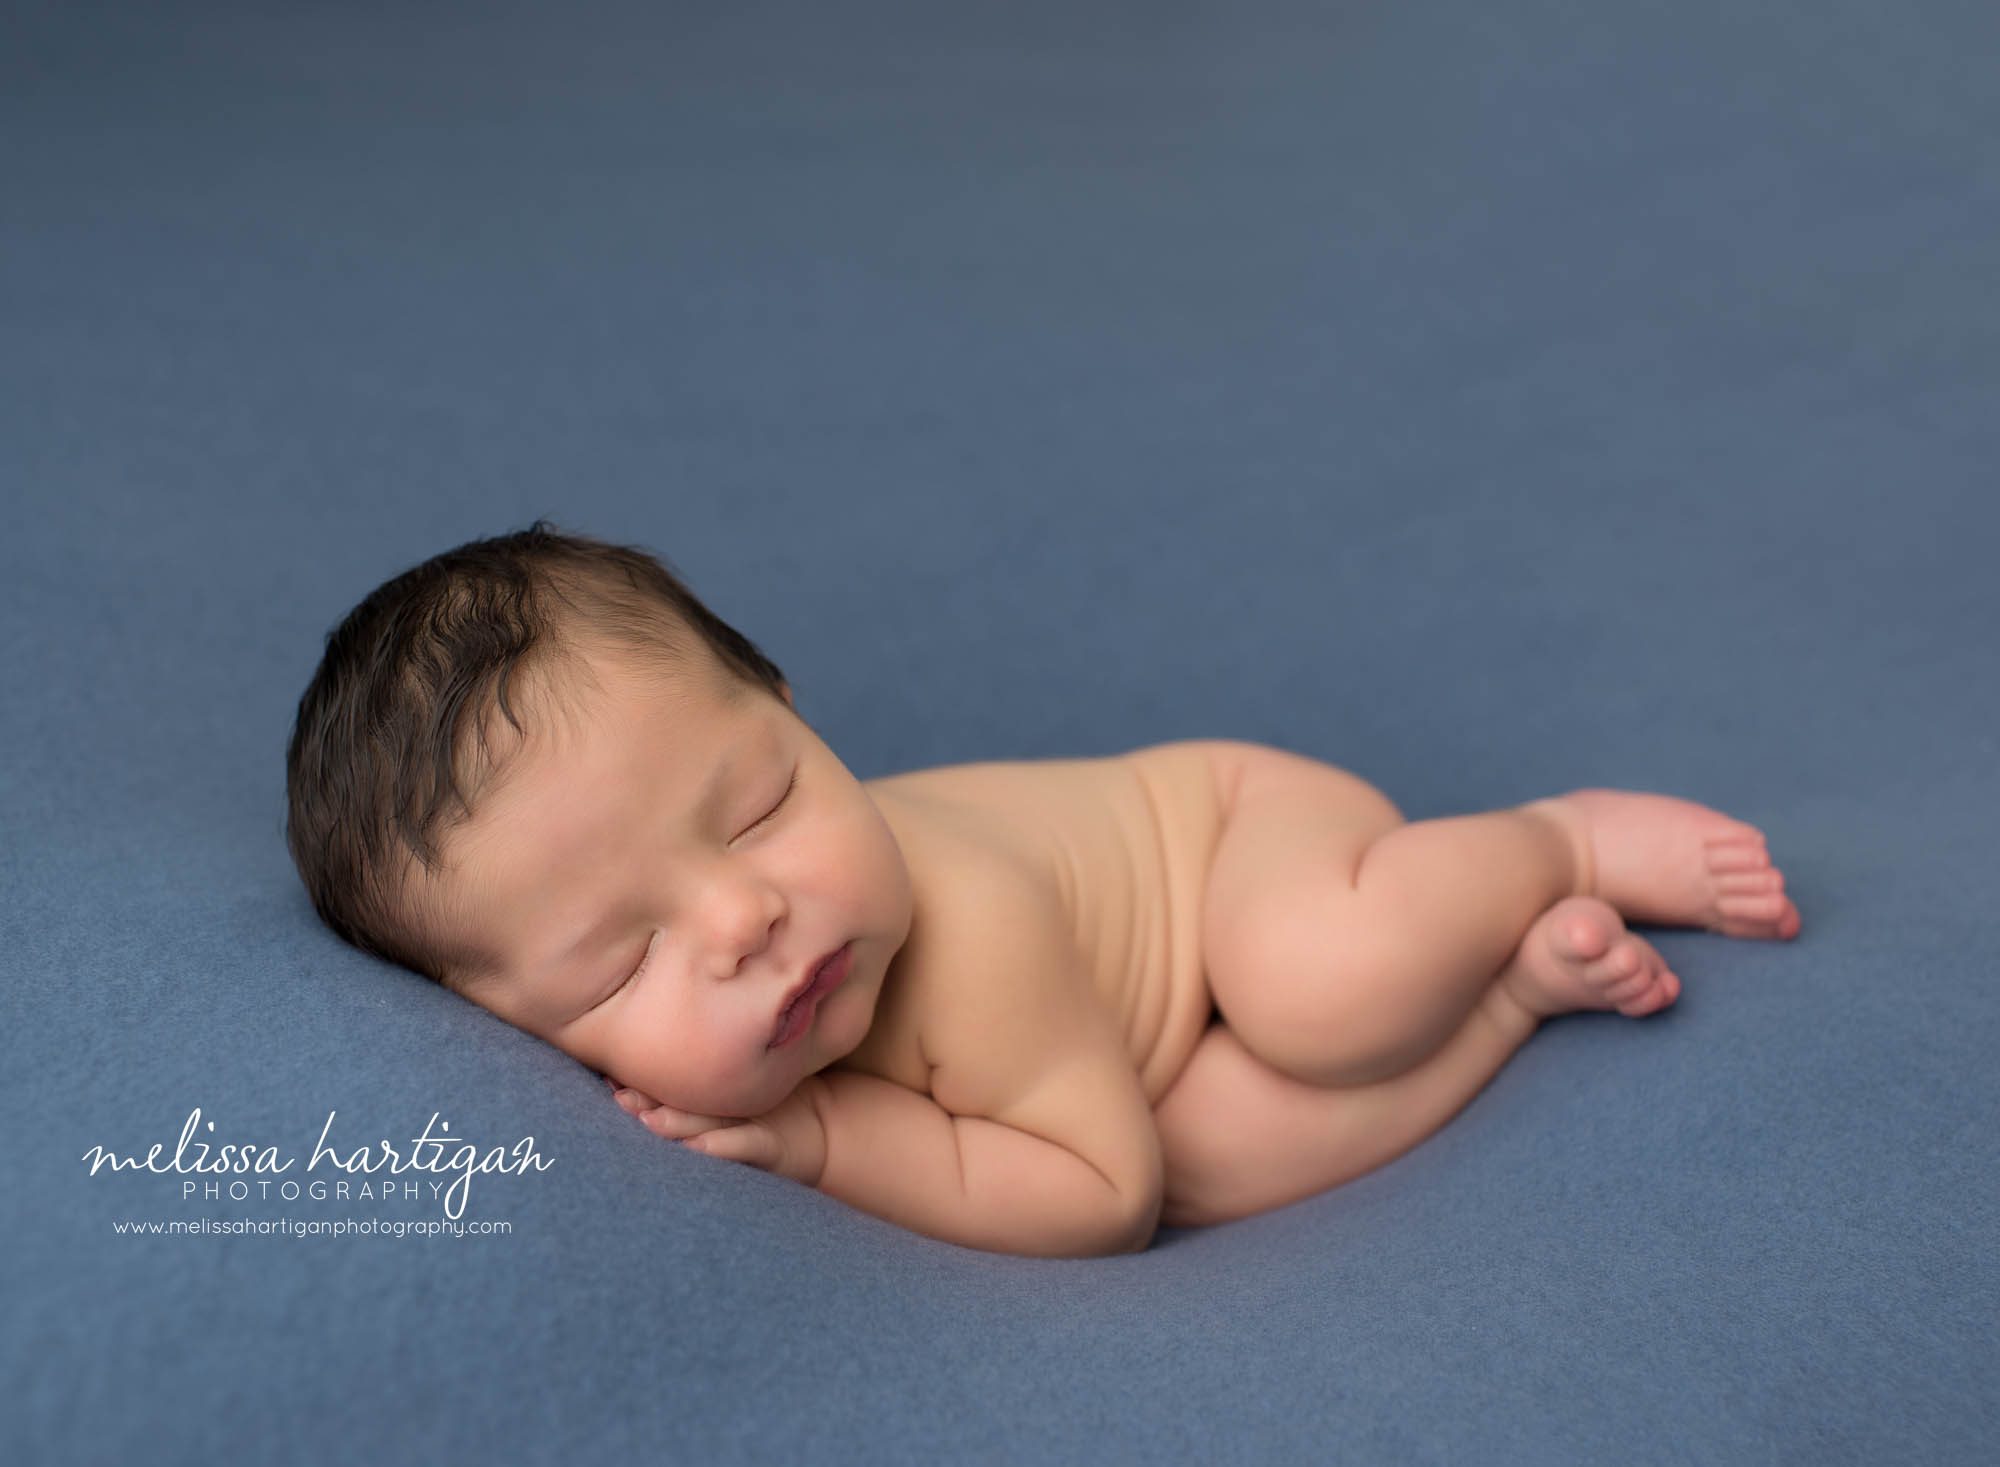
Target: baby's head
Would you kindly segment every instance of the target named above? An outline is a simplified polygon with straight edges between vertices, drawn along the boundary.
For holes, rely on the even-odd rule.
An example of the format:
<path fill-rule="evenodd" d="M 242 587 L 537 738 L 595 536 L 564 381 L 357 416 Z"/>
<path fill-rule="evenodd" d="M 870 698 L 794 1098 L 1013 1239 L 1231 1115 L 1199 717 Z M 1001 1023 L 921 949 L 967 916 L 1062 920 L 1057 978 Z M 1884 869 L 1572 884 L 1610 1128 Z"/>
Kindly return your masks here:
<path fill-rule="evenodd" d="M 851 1053 L 868 1033 L 887 968 L 911 931 L 912 890 L 899 843 L 873 798 L 798 715 L 781 671 L 649 553 L 556 531 L 542 520 L 528 530 L 451 549 L 385 582 L 342 619 L 300 703 L 287 757 L 289 849 L 317 912 L 344 941 L 431 979 L 620 1082 L 680 1108 L 723 1117 L 765 1114 L 806 1076 Z M 846 975 L 802 1033 L 772 1045 L 780 1008 L 823 956 L 846 945 Z"/>

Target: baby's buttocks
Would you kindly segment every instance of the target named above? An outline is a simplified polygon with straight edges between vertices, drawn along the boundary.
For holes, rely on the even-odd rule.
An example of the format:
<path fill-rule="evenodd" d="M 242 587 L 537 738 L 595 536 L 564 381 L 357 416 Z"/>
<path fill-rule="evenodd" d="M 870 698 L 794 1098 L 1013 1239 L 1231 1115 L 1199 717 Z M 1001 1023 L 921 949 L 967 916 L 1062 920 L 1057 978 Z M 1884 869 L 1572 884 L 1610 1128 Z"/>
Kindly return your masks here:
<path fill-rule="evenodd" d="M 1178 1075 L 1213 1017 L 1199 928 L 1206 878 L 1223 824 L 1225 803 L 1212 742 L 1189 739 L 1098 758 L 999 762 L 946 766 L 871 781 L 871 785 L 953 811 L 954 825 L 1033 871 L 1051 890 L 1050 920 L 1066 922 L 1100 1002 L 1118 1027 L 1149 1104 L 1157 1103 Z M 916 880 L 951 885 L 950 871 L 932 871 Z"/>

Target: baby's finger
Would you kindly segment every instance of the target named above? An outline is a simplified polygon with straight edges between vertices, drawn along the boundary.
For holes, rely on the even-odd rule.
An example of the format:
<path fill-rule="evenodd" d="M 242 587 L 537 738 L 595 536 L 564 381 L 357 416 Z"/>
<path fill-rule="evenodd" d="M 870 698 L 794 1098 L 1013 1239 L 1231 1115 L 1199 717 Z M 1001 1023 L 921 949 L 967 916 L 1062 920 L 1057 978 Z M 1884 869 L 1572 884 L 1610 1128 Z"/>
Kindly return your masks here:
<path fill-rule="evenodd" d="M 757 1122 L 751 1122 L 709 1132 L 690 1139 L 686 1144 L 709 1155 L 769 1170 L 777 1166 L 780 1158 L 779 1139 L 774 1129 Z"/>
<path fill-rule="evenodd" d="M 629 1114 L 644 1120 L 648 1113 L 665 1109 L 675 1115 L 689 1115 L 684 1112 L 676 1112 L 651 1096 L 630 1087 L 613 1086 L 613 1097 L 617 1104 Z"/>
<path fill-rule="evenodd" d="M 613 1097 L 617 1104 L 628 1113 L 636 1117 L 641 1117 L 646 1112 L 657 1108 L 663 1103 L 650 1096 L 631 1088 L 613 1086 Z"/>
<path fill-rule="evenodd" d="M 662 1104 L 635 1112 L 642 1123 L 656 1134 L 665 1138 L 678 1140 L 738 1123 L 735 1119 L 710 1116 L 684 1111 Z"/>
<path fill-rule="evenodd" d="M 664 1103 L 633 1088 L 613 1086 L 614 1100 L 625 1110 L 636 1117 L 643 1117 L 646 1112 L 663 1108 Z M 676 1114 L 691 1116 L 694 1113 L 676 1112 Z"/>

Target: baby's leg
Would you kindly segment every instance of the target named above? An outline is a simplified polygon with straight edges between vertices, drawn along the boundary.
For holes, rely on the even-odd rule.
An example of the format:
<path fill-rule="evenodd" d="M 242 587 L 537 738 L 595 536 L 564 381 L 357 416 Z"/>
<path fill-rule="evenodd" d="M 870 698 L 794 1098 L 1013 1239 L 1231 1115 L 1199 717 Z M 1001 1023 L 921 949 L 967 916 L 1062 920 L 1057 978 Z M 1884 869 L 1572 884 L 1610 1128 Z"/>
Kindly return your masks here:
<path fill-rule="evenodd" d="M 1309 1086 L 1362 1085 L 1401 1073 L 1437 1050 L 1460 1026 L 1538 916 L 1564 897 L 1587 891 L 1589 850 L 1583 831 L 1543 803 L 1406 824 L 1387 801 L 1348 772 L 1281 750 L 1265 750 L 1244 765 L 1208 875 L 1202 918 L 1204 959 L 1214 1001 L 1236 1038 L 1263 1063 Z"/>
<path fill-rule="evenodd" d="M 1615 1008 L 1632 1015 L 1654 1012 L 1674 1001 L 1680 985 L 1651 945 L 1628 933 L 1615 910 L 1600 899 L 1579 897 L 1561 901 L 1533 925 L 1497 979 L 1489 982 L 1452 1035 L 1433 1056 L 1397 1077 L 1357 1086 L 1326 1089 L 1303 1083 L 1262 1063 L 1225 1024 L 1208 1029 L 1176 1082 L 1153 1108 L 1166 1165 L 1166 1200 L 1161 1220 L 1168 1226 L 1200 1226 L 1254 1214 L 1318 1193 L 1373 1170 L 1421 1143 L 1459 1112 L 1530 1036 L 1544 1017 L 1578 1008 Z"/>
<path fill-rule="evenodd" d="M 1302 756 L 1269 750 L 1245 764 L 1210 871 L 1203 912 L 1204 958 L 1215 1002 L 1237 1039 L 1262 1063 L 1310 1086 L 1361 1085 L 1402 1073 L 1453 1036 L 1536 917 L 1566 896 L 1596 895 L 1635 920 L 1704 926 L 1736 936 L 1790 938 L 1800 925 L 1757 829 L 1693 802 L 1644 793 L 1589 789 L 1500 811 L 1404 824 L 1387 803 L 1353 776 Z"/>

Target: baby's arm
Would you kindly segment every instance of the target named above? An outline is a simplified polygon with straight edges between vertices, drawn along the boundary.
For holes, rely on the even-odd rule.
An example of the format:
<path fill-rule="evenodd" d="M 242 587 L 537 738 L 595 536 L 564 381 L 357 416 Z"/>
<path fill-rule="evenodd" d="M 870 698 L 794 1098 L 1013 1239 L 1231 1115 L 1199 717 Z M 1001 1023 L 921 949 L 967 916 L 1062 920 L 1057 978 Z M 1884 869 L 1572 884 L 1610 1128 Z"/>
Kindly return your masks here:
<path fill-rule="evenodd" d="M 874 1075 L 833 1069 L 809 1077 L 774 1111 L 755 1118 L 718 1117 L 678 1110 L 633 1090 L 613 1087 L 619 1103 L 655 1133 L 725 1160 L 749 1164 L 819 1189 L 857 1208 L 919 1233 L 992 1251 L 1045 1256 L 1091 1256 L 1141 1250 L 1151 1241 L 1162 1204 L 1159 1137 L 1149 1125 L 1139 1146 L 1090 1146 L 1093 1156 L 1025 1130 L 983 1117 L 955 1116 L 930 1097 Z M 1124 1087 L 1138 1088 L 1130 1072 L 1093 1075 L 1078 1068 L 1042 1094 L 1043 1103 L 1065 1104 L 1116 1101 Z"/>
<path fill-rule="evenodd" d="M 1144 1250 L 1155 1233 L 1162 1204 L 1164 1166 L 1158 1129 L 1120 1031 L 1101 1005 L 1072 938 L 1041 889 L 1003 867 L 984 874 L 972 926 L 954 931 L 963 966 L 919 995 L 920 1051 L 931 1068 L 925 1093 L 874 1076 L 835 1069 L 822 1071 L 826 1152 L 819 1189 L 920 1233 L 995 1251 L 1041 1256 L 1092 1256 Z"/>
<path fill-rule="evenodd" d="M 874 1075 L 832 1069 L 819 1075 L 818 1102 L 827 1144 L 818 1189 L 857 1208 L 923 1234 L 986 1250 L 1040 1256 L 1078 1257 L 1140 1251 L 1150 1243 L 1159 1215 L 1159 1191 L 1147 1196 L 1144 1179 L 1118 1184 L 1117 1172 L 1066 1146 L 992 1119 L 953 1115 L 932 1098 Z M 1103 1084 L 1079 1073 L 1070 1082 L 1083 1087 Z"/>

